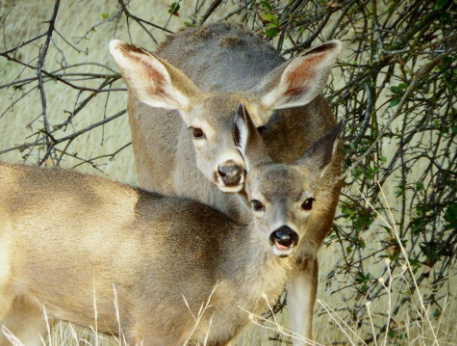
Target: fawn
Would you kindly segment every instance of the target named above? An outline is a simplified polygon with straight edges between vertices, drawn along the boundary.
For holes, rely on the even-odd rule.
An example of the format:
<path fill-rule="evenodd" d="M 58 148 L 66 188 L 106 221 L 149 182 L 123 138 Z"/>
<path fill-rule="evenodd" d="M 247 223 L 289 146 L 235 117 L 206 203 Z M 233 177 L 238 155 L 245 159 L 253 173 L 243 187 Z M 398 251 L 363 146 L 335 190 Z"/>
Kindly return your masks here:
<path fill-rule="evenodd" d="M 328 172 L 334 159 L 342 123 L 338 124 L 330 133 L 316 141 L 299 160 L 288 164 L 272 163 L 261 137 L 244 107 L 240 104 L 235 120 L 237 142 L 247 170 L 245 189 L 252 208 L 252 221 L 247 225 L 232 220 L 216 209 L 196 201 L 180 197 L 168 197 L 133 188 L 102 178 L 60 169 L 48 169 L 0 164 L 0 307 L 0 326 L 17 337 L 27 346 L 41 345 L 40 336 L 45 338 L 47 331 L 43 308 L 49 317 L 87 327 L 96 325 L 99 332 L 125 337 L 129 343 L 147 345 L 175 345 L 190 342 L 212 345 L 226 345 L 249 320 L 246 311 L 260 313 L 279 295 L 288 279 L 308 260 L 313 260 L 324 234 L 316 233 L 317 225 L 333 211 L 327 207 L 336 197 L 328 183 Z M 8 339 L 2 335 L 0 346 L 9 345 Z M 208 301 L 205 312 L 199 314 L 200 307 Z"/>

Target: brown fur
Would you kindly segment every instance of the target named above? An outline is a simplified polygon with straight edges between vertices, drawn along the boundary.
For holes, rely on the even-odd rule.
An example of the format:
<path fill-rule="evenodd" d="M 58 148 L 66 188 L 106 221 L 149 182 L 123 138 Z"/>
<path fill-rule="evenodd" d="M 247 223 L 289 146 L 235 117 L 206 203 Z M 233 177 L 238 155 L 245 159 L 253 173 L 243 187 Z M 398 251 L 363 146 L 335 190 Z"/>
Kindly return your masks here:
<path fill-rule="evenodd" d="M 231 36 L 227 36 L 220 39 L 219 44 L 222 47 L 229 49 L 233 48 L 233 47 L 241 44 L 242 42 L 242 41 L 238 36 L 232 35 Z"/>
<path fill-rule="evenodd" d="M 202 27 L 199 27 L 197 32 L 193 35 L 199 39 L 204 40 L 209 39 L 209 38 L 211 34 L 210 30 L 208 30 L 208 28 L 204 26 L 200 26 Z"/>

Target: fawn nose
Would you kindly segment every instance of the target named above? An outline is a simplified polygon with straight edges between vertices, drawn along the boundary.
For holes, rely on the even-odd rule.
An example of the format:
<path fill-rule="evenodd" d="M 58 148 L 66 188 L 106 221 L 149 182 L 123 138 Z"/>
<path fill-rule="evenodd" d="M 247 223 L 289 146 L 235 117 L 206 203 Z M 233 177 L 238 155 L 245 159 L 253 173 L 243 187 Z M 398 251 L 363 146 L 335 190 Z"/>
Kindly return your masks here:
<path fill-rule="evenodd" d="M 287 226 L 282 226 L 271 234 L 270 239 L 270 240 L 273 244 L 276 243 L 284 247 L 289 248 L 293 246 L 297 245 L 299 238 L 298 234 L 289 227 Z"/>
<path fill-rule="evenodd" d="M 238 185 L 240 183 L 242 174 L 242 168 L 234 162 L 233 161 L 229 161 L 218 167 L 218 172 L 225 186 L 229 187 Z"/>

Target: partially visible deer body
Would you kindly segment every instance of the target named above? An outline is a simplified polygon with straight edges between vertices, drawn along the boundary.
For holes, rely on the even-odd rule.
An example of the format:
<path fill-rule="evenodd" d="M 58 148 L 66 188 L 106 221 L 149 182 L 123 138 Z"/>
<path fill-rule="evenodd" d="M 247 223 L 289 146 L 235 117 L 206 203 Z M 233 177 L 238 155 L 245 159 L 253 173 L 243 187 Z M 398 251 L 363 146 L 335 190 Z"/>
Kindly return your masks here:
<path fill-rule="evenodd" d="M 243 189 L 245 165 L 232 140 L 232 124 L 238 105 L 243 102 L 256 127 L 264 129 L 262 134 L 270 156 L 276 162 L 292 162 L 298 159 L 312 143 L 332 129 L 336 121 L 320 94 L 341 48 L 340 42 L 332 41 L 309 50 L 286 62 L 269 44 L 240 25 L 226 23 L 187 29 L 172 36 L 153 54 L 141 48 L 118 41 L 112 41 L 110 49 L 129 88 L 129 117 L 137 169 L 141 187 L 162 193 L 187 196 L 211 205 L 237 220 L 247 222 L 251 215 L 242 200 L 232 193 Z M 287 284 L 292 330 L 311 338 L 312 315 L 317 278 L 317 259 L 308 254 L 298 257 L 302 267 Z M 341 185 L 333 184 L 332 191 L 333 199 L 328 201 L 327 212 L 313 230 L 316 238 L 323 238 L 330 230 Z M 338 149 L 326 176 L 329 180 L 340 173 L 341 153 Z"/>
<path fill-rule="evenodd" d="M 295 274 L 302 251 L 314 251 L 314 243 L 319 242 L 312 230 L 318 225 L 329 201 L 334 198 L 323 177 L 331 165 L 341 125 L 317 142 L 296 162 L 286 165 L 272 163 L 255 128 L 242 107 L 237 122 L 240 149 L 247 165 L 248 174 L 245 186 L 249 198 L 254 200 L 252 221 L 248 226 L 232 221 L 224 214 L 199 202 L 179 197 L 165 197 L 126 186 L 104 179 L 59 169 L 46 169 L 0 164 L 0 323 L 0 327 L 11 332 L 27 346 L 42 345 L 39 336 L 45 337 L 47 332 L 43 314 L 43 307 L 49 318 L 66 321 L 83 326 L 93 326 L 98 332 L 119 335 L 120 329 L 130 343 L 149 345 L 181 345 L 188 341 L 203 344 L 207 337 L 207 345 L 225 345 L 249 320 L 245 309 L 255 314 L 264 311 L 267 305 L 264 296 L 271 302 L 276 299 L 288 277 Z M 204 315 L 198 316 L 201 305 L 210 300 Z M 9 345 L 8 338 L 1 336 L 0 346 Z M 119 321 L 116 316 L 115 300 L 118 307 Z"/>

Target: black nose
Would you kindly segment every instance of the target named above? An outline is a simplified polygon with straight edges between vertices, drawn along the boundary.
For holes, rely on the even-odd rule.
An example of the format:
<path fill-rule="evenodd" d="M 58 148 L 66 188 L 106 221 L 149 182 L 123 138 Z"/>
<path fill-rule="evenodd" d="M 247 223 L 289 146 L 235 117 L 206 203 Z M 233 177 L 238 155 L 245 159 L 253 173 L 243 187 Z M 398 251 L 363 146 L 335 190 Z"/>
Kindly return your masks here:
<path fill-rule="evenodd" d="M 224 185 L 229 187 L 238 185 L 241 181 L 242 169 L 239 165 L 230 162 L 223 165 L 218 168 L 218 172 L 221 177 L 224 184 Z"/>
<path fill-rule="evenodd" d="M 270 241 L 274 244 L 275 242 L 281 245 L 286 247 L 290 247 L 293 245 L 297 245 L 299 238 L 297 233 L 287 226 L 282 226 L 271 234 L 270 239 Z"/>

